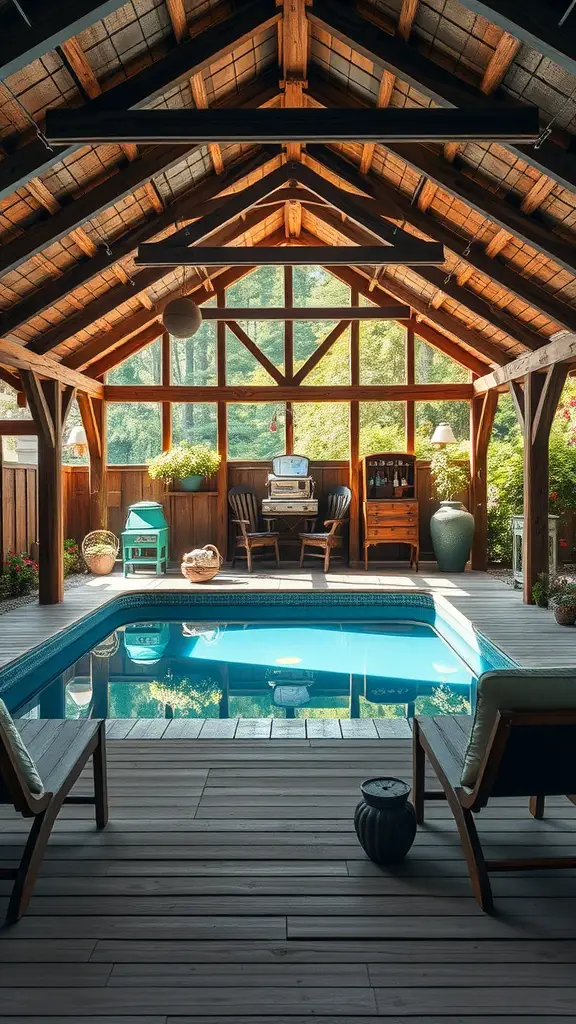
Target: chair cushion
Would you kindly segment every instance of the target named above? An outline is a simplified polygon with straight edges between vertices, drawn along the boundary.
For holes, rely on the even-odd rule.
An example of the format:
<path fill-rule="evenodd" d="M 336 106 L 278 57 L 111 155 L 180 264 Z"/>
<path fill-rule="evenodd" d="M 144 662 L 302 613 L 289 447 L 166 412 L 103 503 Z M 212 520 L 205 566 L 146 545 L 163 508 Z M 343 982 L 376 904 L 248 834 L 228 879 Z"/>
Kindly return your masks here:
<path fill-rule="evenodd" d="M 19 767 L 30 793 L 38 798 L 44 791 L 43 783 L 36 766 L 4 702 L 0 698 L 0 722 L 7 734 L 12 750 L 13 755 Z"/>
<path fill-rule="evenodd" d="M 276 533 L 265 531 L 260 532 L 247 532 L 248 538 L 267 538 L 271 540 L 276 539 L 280 534 Z"/>
<path fill-rule="evenodd" d="M 298 535 L 301 540 L 323 540 L 328 539 L 329 535 L 328 531 L 323 533 L 302 533 Z"/>
<path fill-rule="evenodd" d="M 555 669 L 525 668 L 485 672 L 480 678 L 478 684 L 476 708 L 470 738 L 465 755 L 461 779 L 461 785 L 471 788 L 475 786 L 498 711 L 506 711 L 572 709 L 576 708 L 576 668 Z"/>

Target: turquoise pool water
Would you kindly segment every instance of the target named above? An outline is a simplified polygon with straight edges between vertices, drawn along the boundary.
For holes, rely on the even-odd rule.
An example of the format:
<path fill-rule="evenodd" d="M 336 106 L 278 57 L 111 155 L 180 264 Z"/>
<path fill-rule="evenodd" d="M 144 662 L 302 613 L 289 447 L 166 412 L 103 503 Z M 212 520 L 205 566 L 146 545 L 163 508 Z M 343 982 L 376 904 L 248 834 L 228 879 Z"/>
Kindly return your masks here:
<path fill-rule="evenodd" d="M 404 601 L 397 595 L 249 595 L 240 600 L 225 596 L 186 599 L 186 594 L 150 601 L 150 595 L 129 595 L 115 600 L 0 673 L 0 691 L 13 713 L 47 718 L 76 717 L 163 717 L 216 718 L 301 717 L 334 718 L 393 717 L 468 711 L 473 705 L 477 678 L 481 671 L 510 662 L 448 606 L 442 608 L 428 595 L 414 595 Z"/>

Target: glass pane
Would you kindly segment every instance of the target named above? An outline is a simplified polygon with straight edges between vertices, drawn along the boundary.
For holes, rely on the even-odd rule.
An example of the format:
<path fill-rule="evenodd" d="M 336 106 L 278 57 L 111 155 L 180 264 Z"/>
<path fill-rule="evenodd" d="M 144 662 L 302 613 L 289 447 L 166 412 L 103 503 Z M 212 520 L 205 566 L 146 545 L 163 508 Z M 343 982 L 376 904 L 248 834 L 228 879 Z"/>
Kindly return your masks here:
<path fill-rule="evenodd" d="M 304 403 L 298 402 L 293 405 L 294 427 L 294 450 L 310 459 L 325 460 L 341 460 L 349 458 L 349 403 Z"/>
<path fill-rule="evenodd" d="M 173 427 L 173 444 L 186 440 L 194 444 L 203 443 L 207 444 L 214 448 L 217 448 L 217 428 L 216 403 L 173 403 L 172 407 Z"/>
<path fill-rule="evenodd" d="M 448 422 L 451 426 L 458 445 L 453 446 L 454 454 L 462 453 L 464 456 L 468 456 L 470 432 L 470 407 L 468 401 L 432 401 L 415 403 L 416 439 L 416 454 L 421 458 L 429 458 L 433 451 L 430 440 L 436 426 L 441 422 Z"/>
<path fill-rule="evenodd" d="M 360 321 L 360 384 L 387 384 L 406 383 L 406 356 L 405 352 L 406 334 L 405 327 L 389 319 L 380 321 Z"/>
<path fill-rule="evenodd" d="M 161 338 L 158 339 L 127 358 L 124 362 L 107 372 L 106 379 L 107 384 L 116 384 L 127 385 L 131 384 L 142 385 L 161 384 Z"/>
<path fill-rule="evenodd" d="M 144 464 L 161 452 L 161 408 L 159 403 L 108 403 L 107 426 L 108 452 L 108 464 L 126 464 L 139 465 Z"/>
<path fill-rule="evenodd" d="M 205 321 L 193 337 L 186 339 L 178 339 L 171 336 L 171 382 L 176 385 L 203 386 L 214 386 L 217 382 L 216 358 L 217 344 L 217 325 L 215 321 Z"/>
<path fill-rule="evenodd" d="M 78 455 L 74 450 L 73 446 L 67 443 L 73 428 L 82 426 L 82 421 L 79 408 L 75 398 L 71 405 L 66 424 L 63 436 L 62 457 L 63 464 L 68 465 L 88 465 L 89 461 L 88 453 Z"/>
<path fill-rule="evenodd" d="M 348 328 L 333 345 L 320 361 L 302 381 L 302 386 L 321 385 L 345 385 L 350 383 L 350 331 Z M 317 327 L 319 331 L 323 330 L 325 332 L 318 335 L 320 344 L 329 333 L 330 323 L 317 322 Z"/>
<path fill-rule="evenodd" d="M 284 273 L 282 267 L 261 267 L 226 289 L 226 305 L 239 307 L 284 306 Z"/>
<path fill-rule="evenodd" d="M 228 454 L 230 459 L 249 460 L 267 460 L 285 452 L 285 407 L 283 403 L 253 404 L 228 404 Z"/>
<path fill-rule="evenodd" d="M 384 452 L 405 451 L 406 444 L 405 435 L 405 402 L 361 402 L 359 411 L 360 419 L 360 456 L 378 452 Z"/>
<path fill-rule="evenodd" d="M 246 385 L 250 384 L 265 385 L 273 385 L 277 383 L 257 359 L 227 327 L 226 332 L 226 382 L 230 385 Z M 272 347 L 275 347 L 273 322 L 260 321 L 258 326 L 271 327 Z M 246 331 L 257 344 L 256 338 L 261 336 L 258 332 Z M 264 352 L 272 361 L 270 347 L 267 342 L 265 347 L 270 350 Z M 280 353 L 283 353 L 283 339 L 280 348 Z M 252 321 L 250 326 L 256 326 Z M 241 325 L 246 329 L 245 325 Z"/>
<path fill-rule="evenodd" d="M 17 392 L 9 385 L 0 380 L 0 419 L 30 420 L 32 418 L 28 407 L 20 408 L 17 403 Z M 6 436 L 1 438 L 0 452 L 7 461 L 18 460 L 16 436 Z M 37 442 L 34 436 L 26 436 L 18 446 L 26 448 L 29 452 L 30 457 L 28 461 L 37 462 Z"/>
<path fill-rule="evenodd" d="M 349 286 L 340 281 L 332 274 L 321 267 L 293 267 L 293 282 L 294 306 L 301 306 L 315 307 L 324 306 L 350 306 L 350 290 Z"/>
<path fill-rule="evenodd" d="M 450 383 L 469 382 L 471 378 L 470 371 L 456 362 L 450 357 L 429 345 L 420 338 L 415 335 L 415 383 Z"/>

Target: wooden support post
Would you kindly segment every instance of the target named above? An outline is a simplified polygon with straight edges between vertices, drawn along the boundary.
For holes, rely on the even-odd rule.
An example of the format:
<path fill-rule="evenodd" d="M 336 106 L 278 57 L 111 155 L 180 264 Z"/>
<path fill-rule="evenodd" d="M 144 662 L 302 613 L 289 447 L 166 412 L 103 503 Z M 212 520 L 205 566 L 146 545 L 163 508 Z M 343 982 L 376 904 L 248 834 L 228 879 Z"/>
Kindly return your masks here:
<path fill-rule="evenodd" d="M 415 384 L 415 339 L 414 328 L 411 323 L 406 330 L 406 383 L 411 385 Z M 415 454 L 415 402 L 412 400 L 408 400 L 405 405 L 405 428 L 406 450 L 408 454 Z"/>
<path fill-rule="evenodd" d="M 223 558 L 227 559 L 228 539 L 228 502 L 227 498 L 228 486 L 228 439 L 227 406 L 225 401 L 217 401 L 217 437 L 218 451 L 221 461 L 217 476 L 217 546 Z M 217 321 L 217 385 L 218 389 L 226 385 L 226 325 L 224 321 Z M 225 291 L 217 291 L 217 304 L 219 308 L 225 307 L 226 303 Z"/>
<path fill-rule="evenodd" d="M 171 402 L 162 402 L 162 451 L 168 451 L 172 445 L 172 406 Z M 163 332 L 162 337 L 162 371 L 161 373 L 162 385 L 171 385 L 171 349 L 170 336 L 168 332 Z"/>
<path fill-rule="evenodd" d="M 107 515 L 108 511 L 107 492 L 106 424 L 106 405 L 103 400 L 91 398 L 79 393 L 77 400 L 87 438 L 89 451 L 89 487 L 90 501 L 89 514 L 90 530 L 96 530 L 107 529 Z"/>
<path fill-rule="evenodd" d="M 0 434 L 0 573 L 2 569 L 6 551 L 4 540 L 4 488 L 3 465 L 3 446 L 2 437 Z"/>
<path fill-rule="evenodd" d="M 352 565 L 358 563 L 360 555 L 360 507 L 359 462 L 360 409 L 359 401 L 350 401 L 349 421 L 350 441 L 349 484 L 352 496 L 349 512 L 349 560 Z M 360 326 L 359 321 L 353 321 L 350 327 L 350 359 L 351 383 L 357 385 L 360 381 Z M 351 295 L 351 305 L 357 305 L 359 301 L 359 293 L 352 288 Z"/>
<path fill-rule="evenodd" d="M 533 372 L 526 374 L 524 386 L 524 525 L 523 548 L 523 592 L 525 604 L 533 603 L 532 590 L 539 574 L 549 572 L 548 514 L 549 508 L 549 440 L 550 430 L 567 374 L 568 365 L 556 363 L 544 375 Z"/>
<path fill-rule="evenodd" d="M 285 320 L 284 325 L 284 375 L 287 383 L 292 383 L 294 370 L 293 357 L 294 323 L 290 320 Z M 285 409 L 285 450 L 287 454 L 293 454 L 294 447 L 293 407 L 291 402 L 287 402 Z M 293 270 L 292 266 L 285 266 L 284 271 L 284 306 L 293 307 Z"/>
<path fill-rule="evenodd" d="M 475 521 L 475 529 L 471 555 L 471 569 L 485 571 L 487 567 L 487 452 L 498 402 L 498 392 L 493 390 L 471 402 L 471 455 L 470 459 L 471 477 L 471 508 Z"/>
<path fill-rule="evenodd" d="M 31 413 L 38 427 L 38 480 L 39 600 L 41 604 L 53 604 L 62 602 L 64 593 L 62 475 L 62 434 L 63 422 L 71 400 L 68 388 L 64 392 L 59 381 L 51 379 L 42 382 L 34 371 L 21 369 L 21 377 L 23 387 Z"/>

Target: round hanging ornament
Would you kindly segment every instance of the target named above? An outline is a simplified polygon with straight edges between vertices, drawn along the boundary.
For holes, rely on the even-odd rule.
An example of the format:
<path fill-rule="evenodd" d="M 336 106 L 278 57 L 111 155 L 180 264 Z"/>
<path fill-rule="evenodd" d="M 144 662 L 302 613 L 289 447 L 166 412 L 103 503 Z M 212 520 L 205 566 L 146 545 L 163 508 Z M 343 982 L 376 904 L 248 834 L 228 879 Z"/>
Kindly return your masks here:
<path fill-rule="evenodd" d="M 191 337 L 200 329 L 202 322 L 201 312 L 197 305 L 190 299 L 186 297 L 180 297 L 169 302 L 164 309 L 162 316 L 162 322 L 166 331 L 175 338 L 184 339 Z"/>

